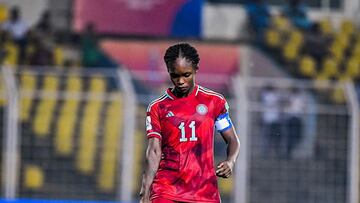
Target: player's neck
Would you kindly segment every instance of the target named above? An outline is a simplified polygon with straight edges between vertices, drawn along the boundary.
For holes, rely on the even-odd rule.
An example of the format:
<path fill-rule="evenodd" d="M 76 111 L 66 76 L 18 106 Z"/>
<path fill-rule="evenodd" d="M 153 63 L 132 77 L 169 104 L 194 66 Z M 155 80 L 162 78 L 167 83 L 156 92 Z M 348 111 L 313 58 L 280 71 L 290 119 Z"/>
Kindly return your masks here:
<path fill-rule="evenodd" d="M 175 88 L 172 88 L 171 92 L 178 98 L 183 98 L 189 96 L 195 88 L 195 85 L 191 87 L 188 92 L 184 93 L 183 93 L 179 91 Z"/>

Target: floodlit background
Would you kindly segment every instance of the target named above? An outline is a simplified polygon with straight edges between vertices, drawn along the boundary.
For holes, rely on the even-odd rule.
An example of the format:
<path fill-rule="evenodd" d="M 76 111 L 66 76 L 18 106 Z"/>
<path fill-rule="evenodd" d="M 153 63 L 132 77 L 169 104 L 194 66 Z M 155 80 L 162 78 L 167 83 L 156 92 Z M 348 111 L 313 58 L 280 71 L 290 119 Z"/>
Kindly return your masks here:
<path fill-rule="evenodd" d="M 197 83 L 226 95 L 230 105 L 232 118 L 241 140 L 241 152 L 232 178 L 218 180 L 223 202 L 228 203 L 359 203 L 359 177 L 360 27 L 360 2 L 356 0 L 158 0 L 0 0 L 0 129 L 0 168 L 1 174 L 0 201 L 16 200 L 23 203 L 45 201 L 78 201 L 137 202 L 144 162 L 144 154 L 147 143 L 144 124 L 147 105 L 171 85 L 162 58 L 167 47 L 178 42 L 189 42 L 198 49 L 201 58 Z M 226 155 L 226 145 L 219 134 L 215 134 L 215 162 L 223 160 Z"/>

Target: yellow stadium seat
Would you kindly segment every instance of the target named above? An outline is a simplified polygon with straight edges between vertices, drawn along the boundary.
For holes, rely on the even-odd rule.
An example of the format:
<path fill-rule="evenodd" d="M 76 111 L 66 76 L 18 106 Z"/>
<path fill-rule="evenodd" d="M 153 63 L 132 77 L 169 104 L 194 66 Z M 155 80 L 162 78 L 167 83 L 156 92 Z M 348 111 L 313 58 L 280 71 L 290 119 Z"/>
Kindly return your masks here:
<path fill-rule="evenodd" d="M 279 47 L 281 43 L 281 39 L 280 32 L 278 31 L 269 29 L 269 30 L 266 31 L 265 36 L 265 41 L 267 45 L 268 46 L 274 48 Z"/>
<path fill-rule="evenodd" d="M 343 60 L 344 52 L 344 48 L 338 43 L 333 43 L 330 47 L 330 52 L 335 61 L 340 62 Z"/>
<path fill-rule="evenodd" d="M 10 42 L 6 42 L 4 46 L 4 50 L 5 50 L 7 54 L 6 55 L 3 62 L 4 65 L 14 66 L 18 64 L 18 48 L 14 43 Z"/>
<path fill-rule="evenodd" d="M 121 131 L 122 117 L 122 106 L 120 96 L 117 97 L 120 98 L 112 102 L 107 108 L 105 120 L 105 129 L 103 141 L 100 168 L 99 176 L 97 178 L 97 184 L 101 191 L 105 192 L 109 192 L 113 191 L 115 186 L 117 163 L 119 151 L 119 143 L 120 139 L 119 139 Z"/>
<path fill-rule="evenodd" d="M 8 18 L 9 14 L 8 9 L 6 6 L 7 5 L 1 4 L 0 5 L 0 23 L 4 23 Z"/>
<path fill-rule="evenodd" d="M 290 33 L 289 39 L 289 43 L 294 44 L 296 46 L 301 46 L 303 43 L 303 35 L 300 31 L 294 30 Z"/>
<path fill-rule="evenodd" d="M 75 98 L 71 98 L 65 100 L 63 105 L 60 111 L 59 119 L 57 120 L 57 124 L 55 138 L 55 151 L 59 154 L 65 156 L 71 155 L 73 152 L 73 138 L 75 127 L 76 121 L 78 117 L 77 114 L 80 102 L 80 100 Z M 80 94 L 82 86 L 82 82 L 80 78 L 75 76 L 71 76 L 67 81 L 66 88 L 66 92 L 70 94 Z"/>
<path fill-rule="evenodd" d="M 346 63 L 346 75 L 347 75 L 352 78 L 355 78 L 359 76 L 360 74 L 360 64 L 359 60 L 358 60 L 354 58 L 350 58 Z"/>
<path fill-rule="evenodd" d="M 3 107 L 6 103 L 6 94 L 4 86 L 3 76 L 0 74 L 0 107 Z"/>
<path fill-rule="evenodd" d="M 295 61 L 297 59 L 298 55 L 298 49 L 299 49 L 297 45 L 296 44 L 288 43 L 283 47 L 283 57 L 287 60 L 285 61 L 291 62 Z"/>
<path fill-rule="evenodd" d="M 336 88 L 332 91 L 331 96 L 331 98 L 334 103 L 339 104 L 344 104 L 346 100 L 344 92 L 342 88 Z"/>
<path fill-rule="evenodd" d="M 299 63 L 299 70 L 301 75 L 307 77 L 313 77 L 315 76 L 317 71 L 316 70 L 316 64 L 314 59 L 310 56 L 305 56 L 303 57 L 302 57 Z"/>
<path fill-rule="evenodd" d="M 353 22 L 350 20 L 343 20 L 341 24 L 341 32 L 346 33 L 348 35 L 352 35 L 354 33 L 355 29 Z"/>
<path fill-rule="evenodd" d="M 285 17 L 278 15 L 272 18 L 272 22 L 275 28 L 282 31 L 287 31 L 291 29 L 291 25 L 288 19 Z"/>
<path fill-rule="evenodd" d="M 61 46 L 57 46 L 54 50 L 54 64 L 57 66 L 63 66 L 64 64 L 64 51 L 62 47 Z"/>
<path fill-rule="evenodd" d="M 339 72 L 337 67 L 338 65 L 334 59 L 330 58 L 326 58 L 323 62 L 322 67 L 322 72 L 325 76 L 330 77 L 337 76 Z"/>
<path fill-rule="evenodd" d="M 36 85 L 37 79 L 35 75 L 31 74 L 25 74 L 27 73 L 20 75 L 21 85 L 21 89 L 25 95 L 21 97 L 21 108 L 20 117 L 21 121 L 28 121 L 30 113 L 30 110 L 34 99 L 28 94 L 31 94 L 36 89 Z"/>
<path fill-rule="evenodd" d="M 95 98 L 90 98 L 90 99 L 85 106 L 85 108 L 82 120 L 81 119 L 80 130 L 79 149 L 76 156 L 76 166 L 79 171 L 84 174 L 89 175 L 94 171 L 95 161 L 95 157 L 96 151 L 97 135 L 100 119 L 101 121 L 100 114 L 104 103 L 101 99 Z M 105 93 L 105 86 L 106 88 L 105 80 L 101 77 L 93 77 L 90 82 L 90 86 L 89 90 L 91 94 L 101 94 Z"/>
<path fill-rule="evenodd" d="M 331 23 L 329 19 L 327 17 L 326 19 L 322 19 L 319 23 L 321 32 L 326 35 L 328 35 L 332 33 L 333 32 L 333 28 Z"/>
<path fill-rule="evenodd" d="M 97 77 L 92 77 L 90 83 L 90 92 L 99 93 L 100 91 L 100 93 L 105 91 L 106 87 L 106 82 L 104 78 L 100 76 L 95 76 Z"/>
<path fill-rule="evenodd" d="M 345 33 L 338 33 L 335 38 L 335 42 L 343 49 L 347 48 L 349 45 L 349 36 Z"/>
<path fill-rule="evenodd" d="M 37 190 L 42 188 L 44 185 L 44 173 L 42 169 L 38 166 L 34 165 L 26 165 L 24 169 L 24 184 L 25 188 L 33 190 Z"/>
<path fill-rule="evenodd" d="M 34 122 L 33 123 L 33 128 L 36 135 L 40 137 L 44 137 L 48 135 L 50 131 L 50 126 L 52 121 L 56 103 L 57 103 L 57 98 L 54 98 L 57 96 L 57 92 L 59 84 L 59 79 L 55 76 L 46 76 L 44 80 L 42 91 L 44 94 L 48 94 L 50 95 L 45 95 L 45 97 L 41 99 L 36 109 Z"/>

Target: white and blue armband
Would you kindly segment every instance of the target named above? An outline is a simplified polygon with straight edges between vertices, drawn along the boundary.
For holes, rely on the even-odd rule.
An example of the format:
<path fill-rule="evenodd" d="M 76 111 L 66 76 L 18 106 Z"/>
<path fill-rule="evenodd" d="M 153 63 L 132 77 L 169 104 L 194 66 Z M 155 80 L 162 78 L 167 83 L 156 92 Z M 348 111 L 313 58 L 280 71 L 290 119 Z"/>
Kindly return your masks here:
<path fill-rule="evenodd" d="M 215 126 L 218 132 L 222 132 L 227 130 L 228 129 L 232 127 L 232 123 L 228 112 L 227 112 L 223 114 L 219 115 L 215 122 Z"/>

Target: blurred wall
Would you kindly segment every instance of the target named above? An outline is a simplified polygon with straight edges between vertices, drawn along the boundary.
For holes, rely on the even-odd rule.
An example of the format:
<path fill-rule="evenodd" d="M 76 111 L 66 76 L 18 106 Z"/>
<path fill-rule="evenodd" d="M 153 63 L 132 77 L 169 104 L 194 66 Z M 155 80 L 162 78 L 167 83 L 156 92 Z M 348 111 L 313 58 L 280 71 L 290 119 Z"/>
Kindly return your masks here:
<path fill-rule="evenodd" d="M 38 21 L 38 19 L 43 11 L 48 8 L 48 4 L 49 0 L 0 0 L 0 4 L 1 3 L 5 5 L 9 8 L 13 7 L 14 6 L 18 6 L 22 12 L 22 16 L 24 21 L 30 26 L 34 24 Z"/>

